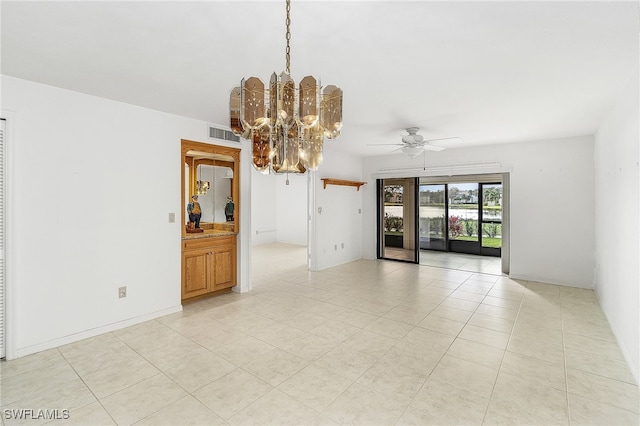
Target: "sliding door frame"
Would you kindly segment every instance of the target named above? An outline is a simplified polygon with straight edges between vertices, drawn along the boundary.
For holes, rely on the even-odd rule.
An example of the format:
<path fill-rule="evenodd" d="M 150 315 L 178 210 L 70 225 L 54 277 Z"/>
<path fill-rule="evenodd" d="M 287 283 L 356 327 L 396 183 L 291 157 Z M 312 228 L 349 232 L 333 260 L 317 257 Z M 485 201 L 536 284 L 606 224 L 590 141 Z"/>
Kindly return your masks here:
<path fill-rule="evenodd" d="M 510 174 L 511 168 L 497 163 L 479 163 L 474 167 L 461 165 L 457 166 L 450 166 L 452 174 L 442 175 L 442 167 L 433 167 L 438 173 L 433 175 L 430 167 L 426 167 L 415 175 L 417 180 L 416 187 L 418 192 L 420 183 L 428 184 L 449 183 L 457 180 L 475 177 L 480 178 L 476 182 L 500 181 L 503 187 L 502 222 L 501 272 L 508 275 L 510 271 Z M 382 188 L 382 179 L 407 178 L 412 172 L 396 169 L 372 174 L 376 178 L 377 226 L 377 241 L 376 258 L 387 260 L 383 256 L 382 222 L 384 214 L 382 199 L 380 195 Z M 417 236 L 417 246 L 419 252 L 419 230 L 416 226 Z M 464 168 L 467 174 L 454 172 Z M 416 207 L 416 216 L 419 211 Z M 419 264 L 419 255 L 417 259 Z"/>
<path fill-rule="evenodd" d="M 420 253 L 419 230 L 419 177 L 406 177 L 404 178 L 386 178 L 376 179 L 377 226 L 377 239 L 376 256 L 378 259 L 391 260 L 408 263 L 418 264 Z M 384 192 L 385 180 L 398 180 L 411 181 L 413 188 L 412 193 L 407 193 L 403 190 L 403 245 L 404 248 L 406 238 L 405 232 L 404 221 L 405 217 L 410 216 L 414 222 L 410 227 L 412 235 L 413 245 L 413 259 L 407 259 L 396 257 L 389 257 L 386 252 L 386 242 L 384 225 L 385 209 Z M 407 204 L 414 207 L 407 213 L 404 208 Z M 405 198 L 408 194 L 410 197 L 409 204 Z"/>

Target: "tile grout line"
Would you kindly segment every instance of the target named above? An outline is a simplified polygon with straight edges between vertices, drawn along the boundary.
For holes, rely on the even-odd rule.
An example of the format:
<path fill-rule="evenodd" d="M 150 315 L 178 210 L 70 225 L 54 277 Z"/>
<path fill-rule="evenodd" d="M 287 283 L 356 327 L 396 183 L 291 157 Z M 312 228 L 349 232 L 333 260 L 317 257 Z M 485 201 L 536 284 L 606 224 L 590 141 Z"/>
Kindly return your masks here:
<path fill-rule="evenodd" d="M 524 300 L 524 291 L 520 298 L 520 302 L 513 324 L 509 333 L 509 337 L 502 356 L 498 369 L 498 373 L 496 376 L 488 402 L 483 415 L 482 424 L 484 424 L 486 420 L 486 417 L 489 411 L 489 407 L 491 406 L 491 402 L 494 396 L 495 388 L 504 362 L 504 358 L 506 357 L 510 342 L 519 316 L 521 311 Z M 526 284 L 525 287 L 526 290 Z"/>
<path fill-rule="evenodd" d="M 117 425 L 118 423 L 112 415 L 106 408 L 102 402 L 103 401 L 99 398 L 97 396 L 87 383 L 85 382 L 84 378 L 80 375 L 76 369 L 63 353 L 61 352 L 59 348 L 56 348 L 60 354 L 65 360 L 75 373 L 82 382 L 87 389 L 95 399 L 95 400 L 102 408 L 112 421 Z M 79 408 L 83 408 L 91 404 L 88 404 Z M 118 336 L 114 335 L 114 337 L 119 338 Z"/>
<path fill-rule="evenodd" d="M 565 393 L 567 416 L 567 421 L 568 425 L 571 425 L 571 409 L 569 401 L 569 387 L 568 370 L 566 353 L 565 340 L 564 317 L 563 296 L 562 291 L 559 291 L 560 307 L 560 317 L 562 337 L 562 344 L 563 362 L 565 385 Z"/>

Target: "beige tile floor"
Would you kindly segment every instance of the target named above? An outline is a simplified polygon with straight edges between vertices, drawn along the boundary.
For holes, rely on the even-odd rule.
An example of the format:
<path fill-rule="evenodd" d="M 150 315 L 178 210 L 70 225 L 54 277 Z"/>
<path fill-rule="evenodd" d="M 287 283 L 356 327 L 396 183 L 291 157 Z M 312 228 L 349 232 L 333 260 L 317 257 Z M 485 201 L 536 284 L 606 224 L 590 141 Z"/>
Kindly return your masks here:
<path fill-rule="evenodd" d="M 70 418 L 52 423 L 82 425 L 249 425 L 363 424 L 368 425 L 489 424 L 527 425 L 584 424 L 630 425 L 639 423 L 638 390 L 592 291 L 531 282 L 518 282 L 502 276 L 387 261 L 360 260 L 316 273 L 306 272 L 304 248 L 273 244 L 253 249 L 254 290 L 247 294 L 230 294 L 186 305 L 183 312 L 1 364 L 1 409 L 68 409 Z M 15 421 L 2 412 L 3 424 L 43 424 L 47 421 Z"/>
<path fill-rule="evenodd" d="M 449 252 L 445 252 L 430 250 L 419 250 L 419 264 L 423 265 L 449 269 L 500 275 L 502 274 L 501 257 L 482 256 Z M 386 247 L 384 254 L 384 258 L 406 261 L 410 260 L 414 258 L 414 251 L 400 248 Z"/>
<path fill-rule="evenodd" d="M 499 257 L 484 256 L 427 250 L 421 250 L 420 253 L 419 263 L 422 265 L 474 272 L 480 272 L 488 274 L 502 275 L 501 258 Z"/>

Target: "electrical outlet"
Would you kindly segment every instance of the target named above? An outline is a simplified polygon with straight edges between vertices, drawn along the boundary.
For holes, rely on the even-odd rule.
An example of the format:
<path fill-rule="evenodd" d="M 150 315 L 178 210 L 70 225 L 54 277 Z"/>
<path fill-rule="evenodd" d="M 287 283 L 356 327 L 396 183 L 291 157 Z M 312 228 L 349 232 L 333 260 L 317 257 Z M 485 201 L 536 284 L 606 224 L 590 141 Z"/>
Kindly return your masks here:
<path fill-rule="evenodd" d="M 127 296 L 127 287 L 125 286 L 121 287 L 119 287 L 119 298 L 126 298 Z"/>
<path fill-rule="evenodd" d="M 175 213 L 169 213 L 169 223 L 175 223 Z"/>
<path fill-rule="evenodd" d="M 344 249 L 344 243 L 341 243 L 341 248 Z"/>

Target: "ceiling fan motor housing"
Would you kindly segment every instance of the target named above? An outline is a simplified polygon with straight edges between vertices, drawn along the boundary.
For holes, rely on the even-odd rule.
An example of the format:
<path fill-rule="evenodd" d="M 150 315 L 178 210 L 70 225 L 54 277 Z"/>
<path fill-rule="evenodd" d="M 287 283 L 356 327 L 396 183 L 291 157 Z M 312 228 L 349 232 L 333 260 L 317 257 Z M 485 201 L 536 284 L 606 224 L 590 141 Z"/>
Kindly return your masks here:
<path fill-rule="evenodd" d="M 406 130 L 409 134 L 402 137 L 402 141 L 407 144 L 411 145 L 415 145 L 422 144 L 424 140 L 424 139 L 422 135 L 418 135 L 417 133 L 420 129 L 417 127 L 411 127 L 406 129 Z"/>

